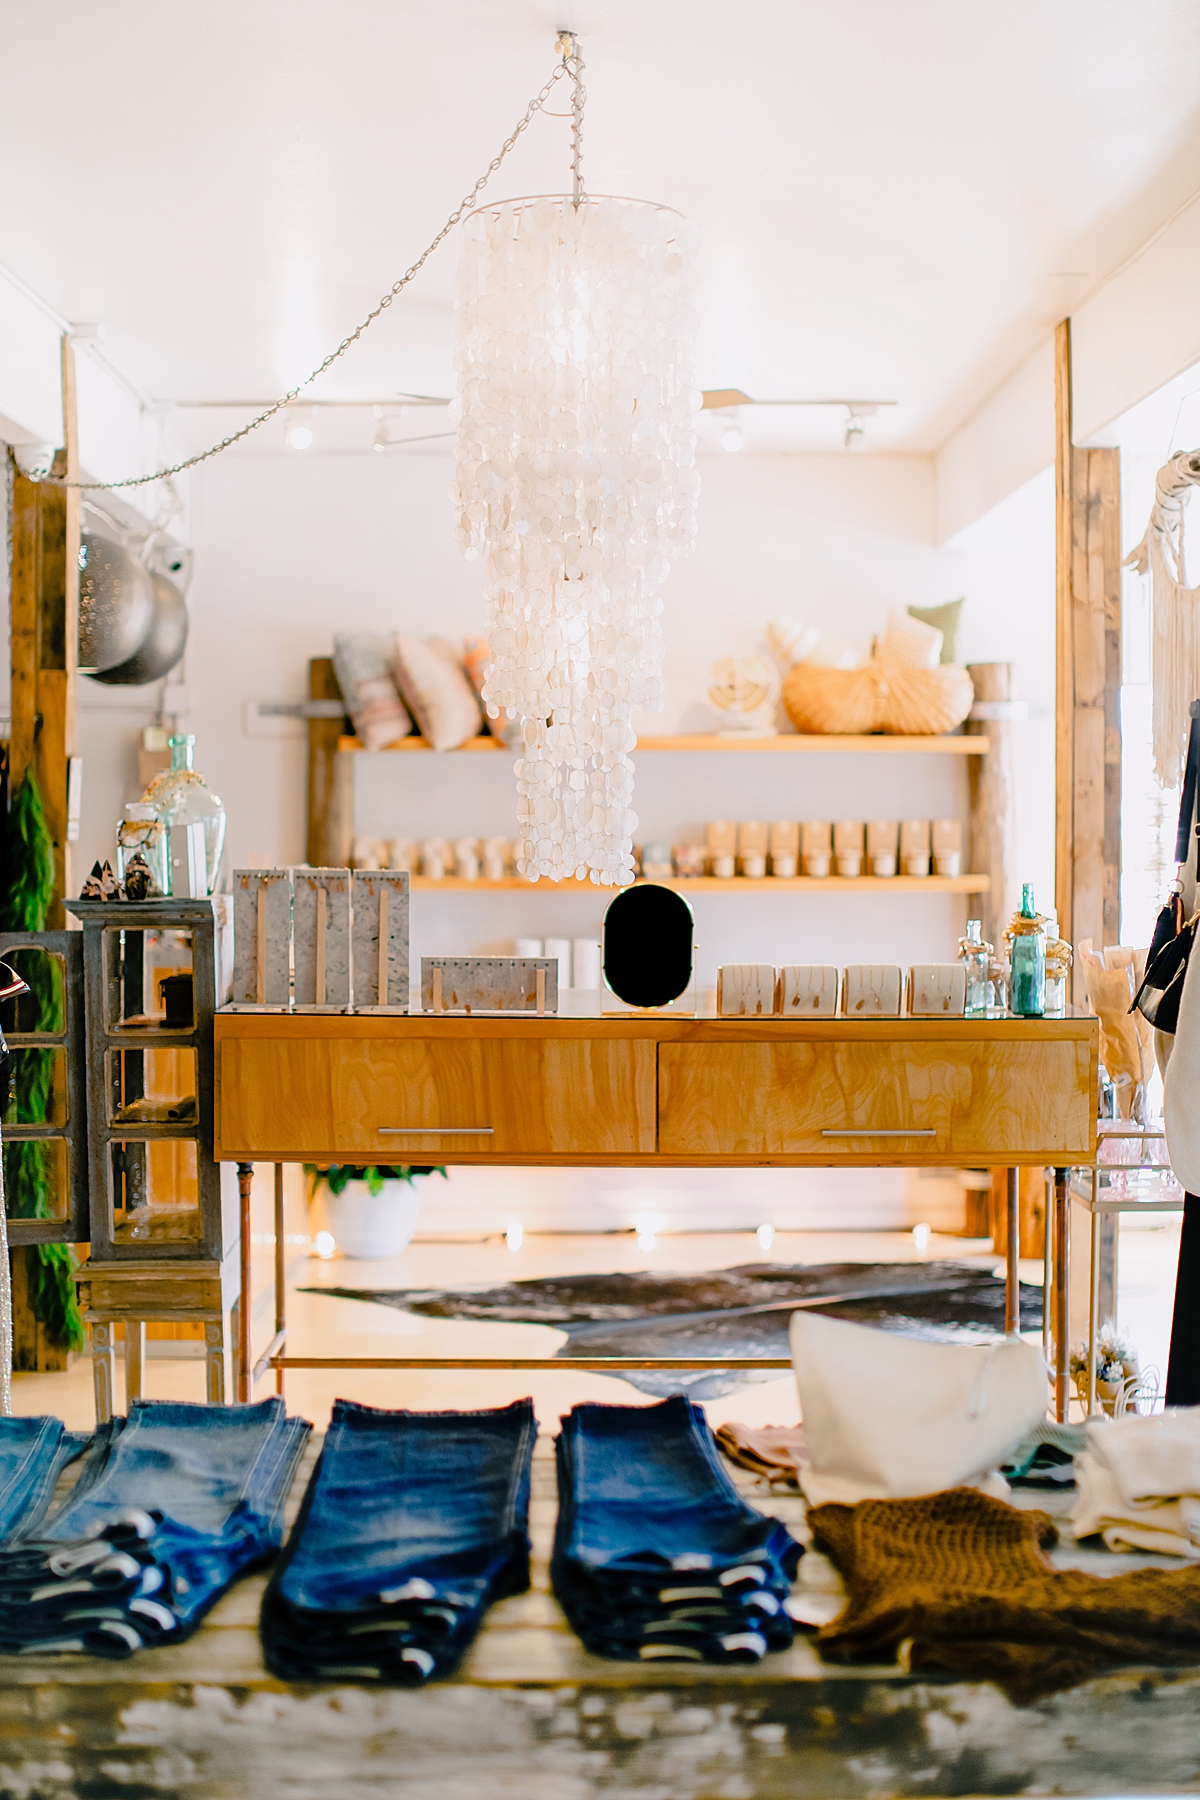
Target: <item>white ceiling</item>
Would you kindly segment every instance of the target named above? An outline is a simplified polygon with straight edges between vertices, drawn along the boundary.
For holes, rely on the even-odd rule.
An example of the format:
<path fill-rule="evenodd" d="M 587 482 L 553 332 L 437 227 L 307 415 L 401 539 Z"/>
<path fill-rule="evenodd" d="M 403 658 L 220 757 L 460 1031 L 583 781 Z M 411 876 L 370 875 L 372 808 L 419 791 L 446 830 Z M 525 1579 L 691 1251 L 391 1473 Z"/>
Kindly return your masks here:
<path fill-rule="evenodd" d="M 950 0 L 282 0 L 0 0 L 0 260 L 70 320 L 103 322 L 108 355 L 153 397 L 182 400 L 269 396 L 291 385 L 344 335 L 441 226 L 552 69 L 554 27 L 574 26 L 587 59 L 586 179 L 591 189 L 668 201 L 702 227 L 700 384 L 738 386 L 758 397 L 847 394 L 899 400 L 870 427 L 873 448 L 933 450 L 1071 310 L 1200 186 L 1200 9 L 1193 0 L 996 0 L 989 6 Z M 452 242 L 320 388 L 327 395 L 450 391 Z M 495 196 L 562 189 L 567 177 L 567 122 L 539 118 L 488 189 Z M 765 408 L 743 416 L 748 448 L 840 445 L 844 415 Z M 185 414 L 187 439 L 205 440 L 218 416 Z"/>

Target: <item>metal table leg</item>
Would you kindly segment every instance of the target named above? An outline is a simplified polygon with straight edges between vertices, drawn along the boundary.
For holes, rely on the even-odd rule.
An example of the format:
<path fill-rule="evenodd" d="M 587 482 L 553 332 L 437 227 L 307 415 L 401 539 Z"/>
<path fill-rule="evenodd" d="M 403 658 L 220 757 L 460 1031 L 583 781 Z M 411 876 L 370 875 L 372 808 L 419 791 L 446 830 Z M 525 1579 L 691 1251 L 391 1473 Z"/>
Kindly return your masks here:
<path fill-rule="evenodd" d="M 1020 1330 L 1020 1295 L 1019 1272 L 1020 1234 L 1019 1172 L 1016 1167 L 1007 1169 L 1007 1236 L 1006 1259 L 1005 1326 L 1007 1336 L 1017 1336 Z"/>
<path fill-rule="evenodd" d="M 1090 1418 L 1097 1412 L 1097 1348 L 1101 1247 L 1101 1224 L 1096 1211 L 1098 1192 L 1098 1168 L 1094 1166 L 1091 1172 L 1090 1247 L 1091 1261 L 1089 1291 L 1088 1366 L 1086 1398 L 1086 1416 Z"/>
<path fill-rule="evenodd" d="M 237 1399 L 239 1403 L 248 1403 L 252 1397 L 251 1328 L 252 1295 L 251 1230 L 252 1225 L 251 1200 L 253 1163 L 237 1162 L 237 1172 L 240 1206 L 240 1291 L 238 1315 L 237 1372 Z"/>
<path fill-rule="evenodd" d="M 1069 1407 L 1069 1366 L 1070 1344 L 1069 1317 L 1069 1244 L 1070 1230 L 1069 1207 L 1069 1168 L 1055 1167 L 1054 1172 L 1054 1198 L 1053 1221 L 1054 1246 L 1053 1296 L 1054 1402 L 1055 1418 L 1060 1423 L 1066 1421 Z"/>
<path fill-rule="evenodd" d="M 284 1217 L 283 1165 L 277 1162 L 274 1167 L 275 1288 L 275 1339 L 281 1350 L 286 1340 L 286 1266 Z M 276 1368 L 276 1391 L 282 1396 L 284 1389 L 284 1369 Z"/>

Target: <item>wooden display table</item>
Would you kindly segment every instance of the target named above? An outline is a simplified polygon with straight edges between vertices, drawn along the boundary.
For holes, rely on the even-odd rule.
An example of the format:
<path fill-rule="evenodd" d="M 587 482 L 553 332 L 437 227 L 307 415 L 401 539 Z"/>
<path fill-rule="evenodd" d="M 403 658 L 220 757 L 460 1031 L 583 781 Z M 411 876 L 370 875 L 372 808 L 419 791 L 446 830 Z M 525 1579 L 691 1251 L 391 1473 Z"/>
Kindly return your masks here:
<path fill-rule="evenodd" d="M 1095 1162 L 1098 1029 L 1096 1018 L 1018 1019 L 731 1020 L 663 1014 L 600 1016 L 339 1015 L 225 1010 L 215 1015 L 215 1156 L 241 1165 L 246 1183 L 253 1162 L 527 1164 L 573 1166 L 795 1166 L 1006 1167 L 1009 1171 L 1006 1325 L 1014 1331 L 1019 1321 L 1017 1167 L 1054 1167 L 1053 1280 L 1048 1331 L 1054 1346 L 1056 1414 L 1065 1417 L 1068 1392 L 1068 1168 Z M 314 1360 L 275 1356 L 270 1367 L 319 1366 Z"/>

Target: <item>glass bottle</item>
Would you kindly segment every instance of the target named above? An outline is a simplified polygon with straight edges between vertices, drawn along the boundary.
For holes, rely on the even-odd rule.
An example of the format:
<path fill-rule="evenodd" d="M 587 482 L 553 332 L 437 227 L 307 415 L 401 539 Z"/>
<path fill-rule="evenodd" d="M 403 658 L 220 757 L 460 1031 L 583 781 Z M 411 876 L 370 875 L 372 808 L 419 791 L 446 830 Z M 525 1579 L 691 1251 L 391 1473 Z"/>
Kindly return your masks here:
<path fill-rule="evenodd" d="M 186 826 L 198 823 L 203 824 L 207 888 L 210 894 L 216 890 L 223 851 L 226 828 L 226 812 L 220 800 L 209 788 L 193 765 L 195 738 L 192 734 L 176 734 L 168 739 L 172 758 L 171 768 L 153 777 L 142 796 L 143 802 L 154 806 L 166 824 L 171 836 L 170 856 L 173 875 L 178 864 L 187 873 Z M 172 891 L 179 893 L 181 883 L 173 880 Z"/>
<path fill-rule="evenodd" d="M 980 919 L 968 919 L 965 937 L 959 939 L 959 958 L 965 963 L 966 979 L 965 1010 L 966 1016 L 986 1016 L 991 998 L 991 988 L 989 973 L 992 946 L 982 939 Z"/>
<path fill-rule="evenodd" d="M 1010 924 L 1011 958 L 1010 1005 L 1013 1015 L 1028 1017 L 1044 1017 L 1046 994 L 1046 950 L 1045 921 L 1036 913 L 1032 883 L 1024 883 L 1021 909 Z"/>
<path fill-rule="evenodd" d="M 125 805 L 123 818 L 117 825 L 117 879 L 124 886 L 129 865 L 134 857 L 140 855 L 147 867 L 157 895 L 169 896 L 171 891 L 167 841 L 167 828 L 157 807 L 153 803 L 141 802 Z"/>

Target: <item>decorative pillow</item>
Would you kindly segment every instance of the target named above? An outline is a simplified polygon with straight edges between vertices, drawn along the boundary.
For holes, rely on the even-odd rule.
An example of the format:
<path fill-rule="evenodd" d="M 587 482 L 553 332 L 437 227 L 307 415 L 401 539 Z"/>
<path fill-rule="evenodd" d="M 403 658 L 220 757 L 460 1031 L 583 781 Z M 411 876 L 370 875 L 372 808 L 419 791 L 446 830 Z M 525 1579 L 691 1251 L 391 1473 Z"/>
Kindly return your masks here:
<path fill-rule="evenodd" d="M 941 632 L 904 613 L 892 609 L 888 616 L 887 627 L 875 653 L 880 661 L 894 668 L 925 669 L 938 667 L 944 641 Z"/>
<path fill-rule="evenodd" d="M 358 737 L 368 751 L 378 750 L 408 735 L 411 729 L 411 721 L 401 701 L 392 669 L 394 638 L 389 634 L 357 632 L 335 634 L 333 640 L 333 659 L 336 676 Z"/>
<path fill-rule="evenodd" d="M 396 683 L 424 738 L 436 751 L 450 750 L 479 735 L 482 719 L 479 703 L 452 647 L 441 640 L 426 641 L 396 636 L 394 670 Z"/>
<path fill-rule="evenodd" d="M 935 607 L 925 608 L 909 606 L 907 610 L 913 618 L 942 632 L 941 664 L 957 663 L 957 632 L 959 627 L 961 610 L 964 603 L 962 598 Z"/>

